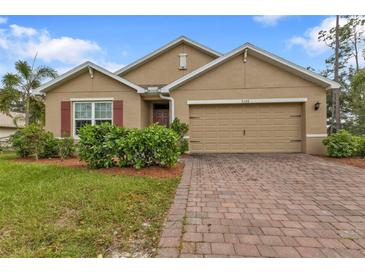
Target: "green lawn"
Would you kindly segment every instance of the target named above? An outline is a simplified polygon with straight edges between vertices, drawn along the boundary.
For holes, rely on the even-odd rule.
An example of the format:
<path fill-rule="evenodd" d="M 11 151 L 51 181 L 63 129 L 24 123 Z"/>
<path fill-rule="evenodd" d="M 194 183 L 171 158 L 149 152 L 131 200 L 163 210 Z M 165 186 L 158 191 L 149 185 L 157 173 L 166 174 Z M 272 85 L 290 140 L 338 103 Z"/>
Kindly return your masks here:
<path fill-rule="evenodd" d="M 23 163 L 16 163 L 8 159 L 15 157 L 9 154 L 0 154 L 0 257 L 96 257 L 101 255 L 107 257 L 116 255 L 123 256 L 155 256 L 163 221 L 174 195 L 178 179 L 162 180 L 145 178 L 103 174 L 93 171 L 39 164 Z"/>

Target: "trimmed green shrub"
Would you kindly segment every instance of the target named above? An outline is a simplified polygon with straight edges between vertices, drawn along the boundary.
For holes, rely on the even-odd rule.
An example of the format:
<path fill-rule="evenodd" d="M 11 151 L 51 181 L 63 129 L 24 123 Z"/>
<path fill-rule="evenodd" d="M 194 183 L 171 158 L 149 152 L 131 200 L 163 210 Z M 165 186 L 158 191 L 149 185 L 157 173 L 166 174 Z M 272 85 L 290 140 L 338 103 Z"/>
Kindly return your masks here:
<path fill-rule="evenodd" d="M 10 138 L 10 142 L 18 155 L 22 157 L 34 156 L 38 161 L 38 158 L 45 158 L 56 157 L 58 154 L 58 148 L 57 141 L 51 132 L 47 132 L 40 126 L 35 124 L 31 124 L 15 132 Z"/>
<path fill-rule="evenodd" d="M 31 148 L 30 148 L 24 133 L 20 130 L 18 130 L 12 135 L 11 135 L 9 140 L 17 155 L 23 158 L 27 157 L 31 155 Z"/>
<path fill-rule="evenodd" d="M 163 167 L 167 167 L 175 165 L 178 159 L 180 153 L 177 144 L 179 138 L 176 132 L 166 127 L 155 124 L 143 129 L 132 129 L 128 130 L 126 135 L 121 138 L 117 141 L 118 147 L 119 164 L 121 167 L 132 166 L 137 169 L 149 166 L 156 165 Z"/>
<path fill-rule="evenodd" d="M 120 167 L 132 166 L 138 169 L 149 166 L 156 165 L 163 167 L 172 166 L 176 164 L 180 153 L 177 144 L 179 136 L 171 129 L 155 124 L 143 129 L 127 129 L 107 124 L 102 125 L 86 125 L 80 129 L 79 134 L 80 139 L 78 145 L 80 158 L 85 161 L 92 168 L 105 168 L 114 166 L 117 160 Z"/>
<path fill-rule="evenodd" d="M 172 123 L 171 122 L 170 128 L 175 131 L 178 135 L 179 136 L 178 143 L 178 147 L 181 154 L 182 154 L 189 150 L 189 143 L 187 139 L 184 139 L 185 134 L 187 133 L 189 128 L 187 124 L 182 122 L 177 118 L 176 117 Z"/>
<path fill-rule="evenodd" d="M 355 137 L 351 135 L 348 131 L 344 130 L 342 130 L 337 133 L 331 135 L 325 139 L 324 138 L 323 143 L 327 148 L 327 152 L 328 156 L 338 158 L 350 157 L 356 154 L 356 153 L 358 149 L 358 143 Z"/>
<path fill-rule="evenodd" d="M 71 138 L 63 138 L 58 140 L 58 155 L 62 160 L 67 159 L 73 156 L 75 151 L 75 149 L 74 140 Z"/>
<path fill-rule="evenodd" d="M 361 135 L 363 136 L 355 136 L 357 144 L 357 147 L 356 156 L 363 157 L 365 157 L 365 135 Z"/>
<path fill-rule="evenodd" d="M 43 135 L 41 141 L 41 145 L 40 143 L 41 149 L 39 154 L 39 158 L 51 158 L 58 157 L 59 152 L 58 141 L 51 132 L 47 132 L 43 130 Z"/>
<path fill-rule="evenodd" d="M 86 125 L 82 127 L 79 131 L 78 135 L 80 139 L 79 140 L 78 144 L 80 159 L 85 161 L 90 168 L 106 168 L 111 167 L 115 165 L 115 160 L 116 152 L 115 147 L 111 145 L 108 141 L 111 133 L 116 130 L 115 127 L 117 126 L 113 126 L 108 123 L 104 123 L 101 125 Z"/>

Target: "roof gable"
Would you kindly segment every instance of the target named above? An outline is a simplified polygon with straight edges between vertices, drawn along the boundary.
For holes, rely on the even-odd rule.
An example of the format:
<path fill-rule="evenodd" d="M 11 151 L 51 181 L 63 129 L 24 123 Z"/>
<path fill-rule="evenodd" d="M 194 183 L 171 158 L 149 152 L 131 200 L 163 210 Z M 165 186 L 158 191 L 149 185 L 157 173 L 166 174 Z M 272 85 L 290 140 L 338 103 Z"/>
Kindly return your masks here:
<path fill-rule="evenodd" d="M 222 54 L 199 43 L 188 38 L 184 36 L 182 36 L 170 42 L 156 50 L 145 56 L 126 66 L 122 68 L 115 72 L 116 75 L 122 75 L 134 69 L 135 69 L 167 51 L 172 48 L 175 47 L 180 44 L 185 43 L 207 54 L 216 58 L 222 56 Z"/>
<path fill-rule="evenodd" d="M 240 47 L 222 56 L 186 75 L 169 84 L 162 88 L 162 93 L 167 93 L 172 90 L 199 76 L 212 69 L 217 67 L 231 59 L 247 50 L 256 57 L 260 58 L 289 72 L 302 78 L 320 85 L 329 89 L 335 89 L 340 87 L 339 84 L 320 75 L 316 73 L 310 71 L 302 67 L 291 62 L 266 51 L 259 48 L 251 44 L 247 43 Z"/>
<path fill-rule="evenodd" d="M 35 93 L 44 93 L 58 86 L 72 78 L 90 69 L 93 69 L 117 81 L 134 89 L 139 93 L 143 93 L 144 89 L 141 87 L 123 78 L 118 76 L 107 70 L 89 61 L 86 62 L 74 68 L 54 79 L 44 84 L 38 88 L 33 91 Z"/>

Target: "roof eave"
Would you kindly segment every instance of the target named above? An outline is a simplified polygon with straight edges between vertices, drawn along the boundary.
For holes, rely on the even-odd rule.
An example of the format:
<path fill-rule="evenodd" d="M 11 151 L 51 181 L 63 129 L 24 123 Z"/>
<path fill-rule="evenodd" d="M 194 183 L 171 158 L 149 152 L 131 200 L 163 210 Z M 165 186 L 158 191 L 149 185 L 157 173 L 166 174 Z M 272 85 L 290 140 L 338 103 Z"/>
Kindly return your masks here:
<path fill-rule="evenodd" d="M 91 68 L 96 70 L 122 83 L 128 86 L 137 91 L 137 93 L 143 93 L 144 89 L 136 84 L 132 83 L 125 79 L 121 77 L 116 75 L 109 71 L 89 61 L 87 61 L 63 74 L 60 76 L 44 84 L 36 89 L 33 90 L 34 93 L 41 93 L 45 94 L 55 86 L 57 86 L 57 84 L 60 84 L 68 79 L 73 75 L 86 69 Z"/>

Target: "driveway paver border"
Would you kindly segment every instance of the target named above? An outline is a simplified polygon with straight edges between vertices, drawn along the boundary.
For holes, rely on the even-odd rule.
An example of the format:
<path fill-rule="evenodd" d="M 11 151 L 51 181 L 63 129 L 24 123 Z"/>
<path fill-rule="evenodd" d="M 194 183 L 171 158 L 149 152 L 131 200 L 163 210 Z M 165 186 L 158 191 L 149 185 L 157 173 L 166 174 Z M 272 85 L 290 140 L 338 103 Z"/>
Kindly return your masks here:
<path fill-rule="evenodd" d="M 163 226 L 163 231 L 160 240 L 159 244 L 158 257 L 167 258 L 173 258 L 179 257 L 181 252 L 182 246 L 182 240 L 184 232 L 184 221 L 186 217 L 186 211 L 189 191 L 191 183 L 192 170 L 193 166 L 193 160 L 190 156 L 184 159 L 184 169 L 181 181 L 178 186 L 176 192 L 175 196 L 174 201 L 169 211 L 165 222 Z"/>

